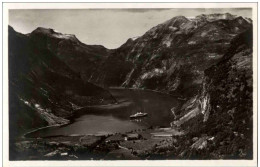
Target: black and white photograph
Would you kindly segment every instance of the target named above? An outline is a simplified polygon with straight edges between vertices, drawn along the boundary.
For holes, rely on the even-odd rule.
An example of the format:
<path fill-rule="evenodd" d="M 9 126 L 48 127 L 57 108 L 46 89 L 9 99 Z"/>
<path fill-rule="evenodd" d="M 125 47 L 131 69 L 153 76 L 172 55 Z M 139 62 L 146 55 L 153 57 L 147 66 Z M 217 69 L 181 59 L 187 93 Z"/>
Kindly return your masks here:
<path fill-rule="evenodd" d="M 116 162 L 120 159 L 130 163 L 134 160 L 149 162 L 171 160 L 205 160 L 254 160 L 256 154 L 256 117 L 257 111 L 255 98 L 257 87 L 255 83 L 257 79 L 255 68 L 256 49 L 254 45 L 256 32 L 254 28 L 257 24 L 254 3 L 234 7 L 230 4 L 217 4 L 213 7 L 186 4 L 186 8 L 175 6 L 174 2 L 163 7 L 158 4 L 146 5 L 130 4 L 121 8 L 106 5 L 97 7 L 89 7 L 87 2 L 79 8 L 68 7 L 64 8 L 58 3 L 51 8 L 26 8 L 26 2 L 15 8 L 9 8 L 6 26 L 7 49 L 8 101 L 5 113 L 8 124 L 3 124 L 7 129 L 7 152 L 8 161 L 34 161 L 36 166 L 38 161 L 57 162 L 91 161 Z"/>

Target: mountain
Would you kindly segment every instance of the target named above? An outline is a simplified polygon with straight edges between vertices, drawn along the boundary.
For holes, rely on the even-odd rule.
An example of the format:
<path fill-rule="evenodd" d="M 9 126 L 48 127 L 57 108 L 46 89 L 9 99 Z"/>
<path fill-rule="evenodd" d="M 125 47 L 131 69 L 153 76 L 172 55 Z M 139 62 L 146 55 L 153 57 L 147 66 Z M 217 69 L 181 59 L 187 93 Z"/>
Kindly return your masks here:
<path fill-rule="evenodd" d="M 82 106 L 88 105 L 113 103 L 114 99 L 109 92 L 99 87 L 88 82 L 83 81 L 78 73 L 74 71 L 67 65 L 53 52 L 47 47 L 43 46 L 45 38 L 36 40 L 35 34 L 39 29 L 31 34 L 24 35 L 16 32 L 13 28 L 9 26 L 8 38 L 9 68 L 9 92 L 10 138 L 13 138 L 29 130 L 49 125 L 53 125 L 64 124 L 69 122 L 68 118 L 73 114 L 74 110 Z M 68 36 L 68 39 L 74 42 L 80 42 L 73 36 Z M 48 34 L 50 30 L 42 31 Z"/>
<path fill-rule="evenodd" d="M 139 88 L 151 89 L 184 96 L 190 96 L 195 95 L 201 85 L 204 74 L 203 71 L 220 60 L 230 46 L 230 42 L 239 34 L 249 28 L 251 24 L 243 18 L 234 16 L 230 14 L 216 14 L 212 15 L 202 15 L 198 16 L 193 19 L 189 19 L 183 16 L 177 16 L 167 21 L 152 28 L 143 35 L 135 39 L 128 39 L 127 42 L 117 49 L 113 50 L 110 55 L 103 59 L 97 73 L 92 74 L 91 82 L 106 86 L 119 86 Z"/>
<path fill-rule="evenodd" d="M 29 34 L 27 34 L 35 44 L 38 47 L 46 49 L 47 48 L 51 52 L 57 56 L 60 60 L 66 63 L 69 67 L 80 75 L 83 80 L 87 81 L 91 76 L 92 72 L 94 72 L 98 66 L 99 62 L 104 58 L 108 56 L 109 50 L 104 47 L 100 45 L 87 45 L 81 42 L 77 39 L 75 35 L 67 34 L 63 34 L 58 32 L 53 29 L 39 27 Z"/>
<path fill-rule="evenodd" d="M 205 76 L 203 80 L 203 86 L 199 93 L 184 104 L 179 112 L 174 114 L 178 115 L 172 125 L 175 127 L 181 127 L 187 130 L 187 134 L 184 139 L 180 139 L 179 141 L 182 148 L 176 151 L 180 158 L 186 159 L 199 157 L 209 159 L 227 159 L 246 158 L 252 159 L 253 133 L 253 78 L 252 59 L 253 49 L 252 44 L 253 38 L 252 27 L 240 34 L 231 41 L 231 46 L 217 64 L 210 67 L 205 70 Z"/>
<path fill-rule="evenodd" d="M 177 16 L 167 21 L 152 28 L 140 37 L 130 38 L 123 45 L 116 49 L 111 50 L 99 45 L 87 45 L 82 43 L 73 35 L 59 33 L 52 29 L 42 28 L 38 28 L 28 35 L 38 47 L 47 49 L 54 54 L 69 67 L 80 75 L 83 80 L 105 87 L 118 86 L 157 90 L 185 97 L 190 97 L 197 93 L 201 86 L 202 80 L 204 76 L 204 70 L 218 62 L 230 46 L 231 40 L 241 33 L 249 28 L 253 24 L 249 19 L 227 13 L 222 14 L 211 14 L 207 15 L 203 14 L 189 19 L 183 16 Z"/>

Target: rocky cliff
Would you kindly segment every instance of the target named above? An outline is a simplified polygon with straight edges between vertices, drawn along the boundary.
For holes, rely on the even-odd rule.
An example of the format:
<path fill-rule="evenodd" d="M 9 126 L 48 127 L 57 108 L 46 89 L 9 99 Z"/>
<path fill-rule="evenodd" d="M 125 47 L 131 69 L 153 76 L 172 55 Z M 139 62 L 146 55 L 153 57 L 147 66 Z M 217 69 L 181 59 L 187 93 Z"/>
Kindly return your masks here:
<path fill-rule="evenodd" d="M 205 76 L 203 80 L 203 86 L 199 94 L 189 100 L 176 115 L 179 115 L 171 125 L 175 127 L 181 127 L 187 130 L 185 141 L 178 143 L 183 147 L 176 150 L 181 158 L 196 158 L 200 157 L 217 159 L 222 158 L 232 159 L 241 158 L 252 158 L 253 110 L 253 99 L 252 95 L 253 91 L 252 48 L 252 28 L 249 28 L 248 30 L 242 33 L 231 41 L 231 46 L 217 64 L 205 70 Z"/>

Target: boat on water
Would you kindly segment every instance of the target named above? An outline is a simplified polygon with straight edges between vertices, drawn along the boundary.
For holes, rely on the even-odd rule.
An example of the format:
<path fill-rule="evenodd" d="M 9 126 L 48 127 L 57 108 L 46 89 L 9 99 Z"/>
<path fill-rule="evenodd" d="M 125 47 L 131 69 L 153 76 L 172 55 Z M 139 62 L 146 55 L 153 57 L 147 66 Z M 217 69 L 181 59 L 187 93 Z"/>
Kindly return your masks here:
<path fill-rule="evenodd" d="M 148 115 L 147 113 L 137 112 L 136 114 L 130 115 L 130 118 L 135 118 L 144 117 Z"/>

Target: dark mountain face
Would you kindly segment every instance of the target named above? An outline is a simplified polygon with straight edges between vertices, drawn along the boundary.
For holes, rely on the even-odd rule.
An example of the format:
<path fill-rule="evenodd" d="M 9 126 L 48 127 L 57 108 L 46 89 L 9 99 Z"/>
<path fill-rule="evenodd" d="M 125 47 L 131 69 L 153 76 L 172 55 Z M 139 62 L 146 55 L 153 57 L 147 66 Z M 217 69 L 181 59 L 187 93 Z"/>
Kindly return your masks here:
<path fill-rule="evenodd" d="M 49 49 L 43 46 L 44 42 L 39 38 L 36 43 L 34 35 L 25 35 L 15 32 L 13 28 L 9 27 L 9 81 L 10 121 L 10 138 L 22 133 L 32 128 L 40 127 L 46 125 L 50 125 L 63 124 L 69 122 L 66 118 L 70 116 L 77 107 L 95 104 L 113 103 L 114 101 L 110 93 L 99 87 L 87 82 L 85 82 L 80 78 L 79 74 L 70 69 L 65 63 L 61 61 L 57 55 Z M 73 42 L 77 42 L 76 38 L 72 38 Z"/>
<path fill-rule="evenodd" d="M 204 70 L 217 62 L 224 54 L 230 46 L 230 41 L 238 34 L 246 30 L 252 24 L 241 17 L 236 17 L 229 14 L 217 15 L 202 15 L 192 19 L 188 19 L 182 16 L 175 17 L 163 23 L 152 28 L 142 36 L 134 40 L 130 39 L 127 42 L 117 49 L 101 63 L 98 73 L 94 73 L 91 81 L 106 86 L 120 86 L 143 88 L 163 91 L 178 94 L 190 96 L 197 92 L 198 88 L 201 84 Z M 189 93 L 185 90 L 189 89 Z"/>
<path fill-rule="evenodd" d="M 58 57 L 62 61 L 66 63 L 71 69 L 80 74 L 83 80 L 87 81 L 91 76 L 91 75 L 97 68 L 101 60 L 108 56 L 109 50 L 104 47 L 100 45 L 87 45 L 81 42 L 77 39 L 75 35 L 65 34 L 59 33 L 52 29 L 38 28 L 28 35 L 35 44 L 38 47 L 45 49 L 47 49 Z"/>

